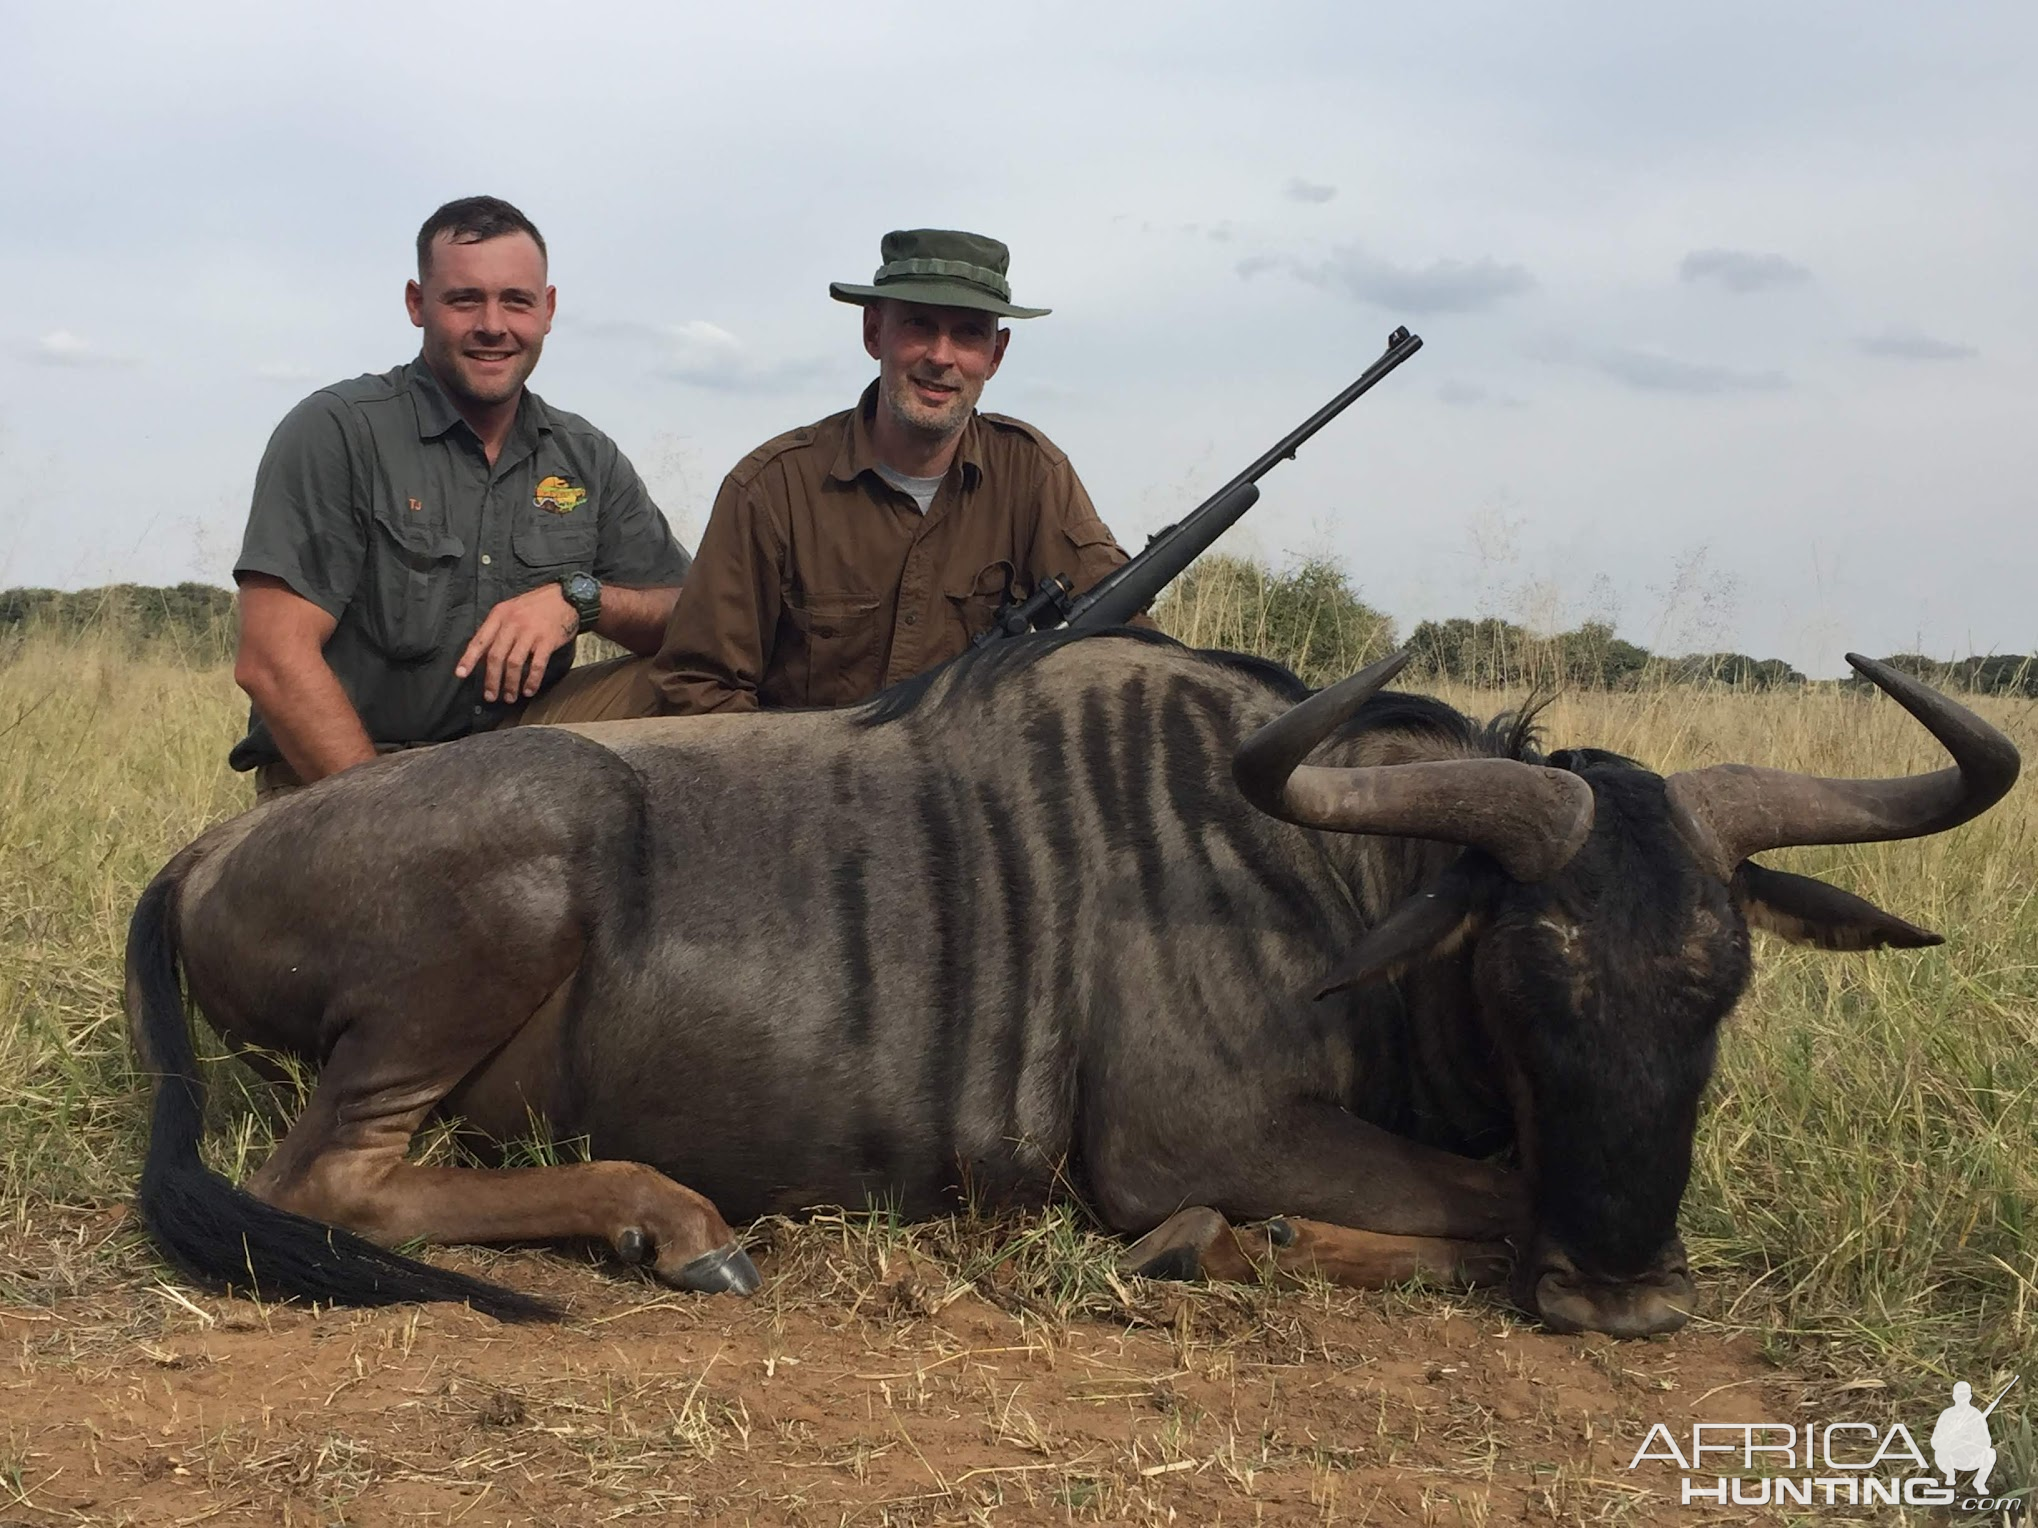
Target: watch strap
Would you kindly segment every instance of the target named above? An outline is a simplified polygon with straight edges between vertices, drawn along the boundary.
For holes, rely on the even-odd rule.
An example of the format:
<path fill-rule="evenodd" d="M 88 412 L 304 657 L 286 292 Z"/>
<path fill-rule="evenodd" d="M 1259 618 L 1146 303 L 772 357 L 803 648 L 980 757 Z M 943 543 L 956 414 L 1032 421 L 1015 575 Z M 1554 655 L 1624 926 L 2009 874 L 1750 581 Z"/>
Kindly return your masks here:
<path fill-rule="evenodd" d="M 601 584 L 585 571 L 562 576 L 558 581 L 563 595 L 576 610 L 581 631 L 593 631 L 601 615 Z"/>

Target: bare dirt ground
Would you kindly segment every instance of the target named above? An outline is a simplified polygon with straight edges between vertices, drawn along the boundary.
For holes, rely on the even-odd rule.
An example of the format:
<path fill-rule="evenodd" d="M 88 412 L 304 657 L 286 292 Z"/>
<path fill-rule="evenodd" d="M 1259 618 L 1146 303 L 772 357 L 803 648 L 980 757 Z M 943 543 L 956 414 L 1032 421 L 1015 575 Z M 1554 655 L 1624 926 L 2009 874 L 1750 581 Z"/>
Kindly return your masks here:
<path fill-rule="evenodd" d="M 1671 1340 L 1627 1344 L 1538 1333 L 1487 1299 L 1419 1291 L 1375 1293 L 1116 1282 L 1105 1266 L 1091 1293 L 1057 1299 L 1053 1247 L 1006 1222 L 997 1236 L 887 1229 L 857 1218 L 763 1231 L 764 1291 L 752 1300 L 689 1297 L 556 1250 L 437 1255 L 568 1306 L 559 1327 L 502 1327 L 457 1306 L 338 1312 L 217 1297 L 166 1282 L 117 1211 L 0 1250 L 16 1290 L 49 1281 L 49 1302 L 0 1306 L 0 1524 L 593 1524 L 613 1521 L 822 1524 L 1178 1522 L 1186 1524 L 1695 1522 L 1662 1466 L 1626 1467 L 1651 1423 L 1793 1417 L 1809 1383 L 1764 1361 L 1753 1339 L 1695 1326 Z"/>

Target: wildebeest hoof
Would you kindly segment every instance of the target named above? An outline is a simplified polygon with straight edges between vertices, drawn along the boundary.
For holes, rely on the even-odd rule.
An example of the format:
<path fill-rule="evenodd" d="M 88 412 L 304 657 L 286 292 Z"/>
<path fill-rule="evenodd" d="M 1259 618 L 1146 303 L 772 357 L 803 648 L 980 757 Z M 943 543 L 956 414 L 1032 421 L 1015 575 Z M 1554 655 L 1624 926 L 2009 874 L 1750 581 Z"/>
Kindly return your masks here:
<path fill-rule="evenodd" d="M 1263 1222 L 1261 1228 L 1274 1248 L 1284 1249 L 1291 1246 L 1296 1242 L 1298 1234 L 1294 1226 L 1284 1218 L 1276 1217 Z"/>
<path fill-rule="evenodd" d="M 728 1292 L 748 1296 L 761 1287 L 761 1278 L 749 1256 L 739 1247 L 732 1244 L 699 1256 L 680 1267 L 674 1281 L 681 1288 L 700 1293 Z"/>
<path fill-rule="evenodd" d="M 640 1265 L 650 1260 L 654 1252 L 650 1238 L 639 1228 L 631 1227 L 620 1233 L 615 1242 L 616 1253 L 625 1264 Z"/>
<path fill-rule="evenodd" d="M 1206 1207 L 1193 1207 L 1180 1211 L 1134 1243 L 1117 1261 L 1118 1273 L 1162 1280 L 1197 1280 L 1204 1276 L 1204 1253 L 1229 1230 L 1226 1220 L 1214 1210 Z"/>

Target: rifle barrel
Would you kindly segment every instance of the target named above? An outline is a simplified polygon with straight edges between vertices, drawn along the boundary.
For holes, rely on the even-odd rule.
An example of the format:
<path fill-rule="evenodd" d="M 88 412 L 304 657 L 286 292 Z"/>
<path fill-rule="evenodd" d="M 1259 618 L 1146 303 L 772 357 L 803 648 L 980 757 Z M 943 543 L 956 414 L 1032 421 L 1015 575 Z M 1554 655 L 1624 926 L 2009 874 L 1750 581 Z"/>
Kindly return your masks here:
<path fill-rule="evenodd" d="M 1346 408 L 1422 347 L 1424 341 L 1402 326 L 1389 335 L 1387 350 L 1351 384 L 1210 497 L 1206 503 L 1214 503 L 1244 483 L 1257 481 L 1281 461 L 1292 459 L 1299 448 Z"/>
<path fill-rule="evenodd" d="M 1387 349 L 1361 376 L 1183 518 L 1155 533 L 1141 552 L 1100 581 L 1069 607 L 1068 626 L 1099 627 L 1120 625 L 1145 608 L 1260 497 L 1257 481 L 1281 461 L 1293 459 L 1300 447 L 1373 386 L 1422 347 L 1423 341 L 1404 326 L 1390 334 Z"/>
<path fill-rule="evenodd" d="M 1256 484 L 1243 480 L 1201 507 L 1188 519 L 1158 534 L 1142 554 L 1113 570 L 1071 605 L 1066 623 L 1071 626 L 1102 627 L 1122 625 L 1148 606 L 1188 563 L 1255 504 L 1261 493 Z M 1199 543 L 1177 559 L 1154 555 L 1177 530 L 1194 535 Z"/>

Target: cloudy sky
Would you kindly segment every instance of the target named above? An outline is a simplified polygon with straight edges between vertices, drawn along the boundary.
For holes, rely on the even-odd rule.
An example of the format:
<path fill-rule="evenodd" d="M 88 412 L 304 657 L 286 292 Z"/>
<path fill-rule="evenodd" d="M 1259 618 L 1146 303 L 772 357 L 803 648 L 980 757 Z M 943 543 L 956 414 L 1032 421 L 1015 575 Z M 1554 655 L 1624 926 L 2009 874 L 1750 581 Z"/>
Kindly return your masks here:
<path fill-rule="evenodd" d="M 967 226 L 1011 243 L 1016 297 L 1056 311 L 1019 329 L 986 405 L 1030 419 L 1067 448 L 1121 541 L 1137 546 L 1358 373 L 1405 322 L 1425 350 L 1271 478 L 1237 545 L 1275 560 L 1327 551 L 1401 621 L 1480 611 L 1551 624 L 1603 617 L 1655 648 L 1738 647 L 1832 674 L 1843 652 L 2038 650 L 2038 9 L 2027 3 L 1628 4 L 845 6 L 276 6 L 82 7 L 0 0 L 10 88 L 1 171 L 0 585 L 226 579 L 267 432 L 304 392 L 415 353 L 400 299 L 416 225 L 442 200 L 483 190 L 515 200 L 548 234 L 561 313 L 534 385 L 618 438 L 691 545 L 722 472 L 762 439 L 847 405 L 872 369 L 829 279 L 867 280 L 888 227 Z"/>

